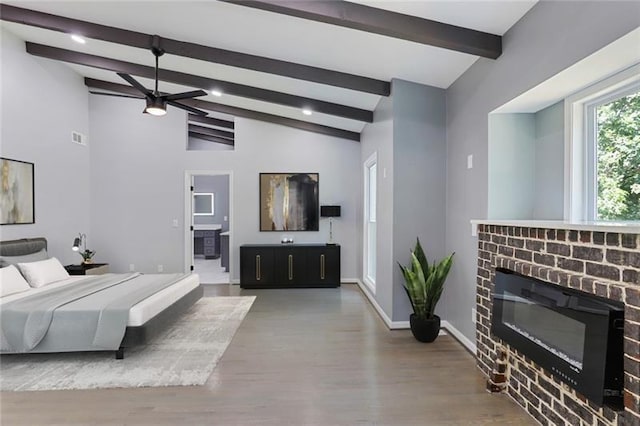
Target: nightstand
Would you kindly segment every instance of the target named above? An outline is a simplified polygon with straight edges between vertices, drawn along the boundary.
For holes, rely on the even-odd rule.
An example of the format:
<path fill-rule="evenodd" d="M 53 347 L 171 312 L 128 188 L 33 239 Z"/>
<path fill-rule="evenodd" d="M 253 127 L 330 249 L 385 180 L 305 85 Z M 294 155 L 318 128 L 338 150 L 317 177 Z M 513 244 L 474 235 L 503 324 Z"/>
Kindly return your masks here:
<path fill-rule="evenodd" d="M 109 272 L 109 263 L 92 263 L 90 264 L 70 265 L 66 265 L 65 268 L 69 275 L 99 275 L 104 274 Z"/>

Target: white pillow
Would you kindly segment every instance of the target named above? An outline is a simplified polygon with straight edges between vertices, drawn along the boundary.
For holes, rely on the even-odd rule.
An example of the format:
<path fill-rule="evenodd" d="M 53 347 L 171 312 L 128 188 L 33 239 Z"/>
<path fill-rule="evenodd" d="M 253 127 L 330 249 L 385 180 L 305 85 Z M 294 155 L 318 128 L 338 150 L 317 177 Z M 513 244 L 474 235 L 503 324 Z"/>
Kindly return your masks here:
<path fill-rule="evenodd" d="M 36 288 L 44 286 L 51 283 L 69 278 L 69 275 L 57 258 L 54 257 L 49 259 L 37 262 L 23 263 L 18 263 L 18 267 L 26 279 L 30 286 Z"/>
<path fill-rule="evenodd" d="M 32 289 L 19 271 L 14 265 L 10 265 L 7 267 L 0 269 L 0 297 L 2 297 Z"/>

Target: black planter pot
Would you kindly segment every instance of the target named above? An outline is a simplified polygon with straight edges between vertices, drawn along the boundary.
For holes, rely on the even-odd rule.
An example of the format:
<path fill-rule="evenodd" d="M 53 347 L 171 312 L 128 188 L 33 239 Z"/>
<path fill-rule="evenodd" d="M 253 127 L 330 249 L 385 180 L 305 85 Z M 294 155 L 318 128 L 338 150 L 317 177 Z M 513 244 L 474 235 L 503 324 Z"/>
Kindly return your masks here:
<path fill-rule="evenodd" d="M 418 341 L 428 343 L 433 342 L 438 336 L 440 329 L 440 317 L 435 314 L 433 318 L 425 319 L 418 318 L 415 314 L 410 314 L 410 326 L 413 335 Z"/>

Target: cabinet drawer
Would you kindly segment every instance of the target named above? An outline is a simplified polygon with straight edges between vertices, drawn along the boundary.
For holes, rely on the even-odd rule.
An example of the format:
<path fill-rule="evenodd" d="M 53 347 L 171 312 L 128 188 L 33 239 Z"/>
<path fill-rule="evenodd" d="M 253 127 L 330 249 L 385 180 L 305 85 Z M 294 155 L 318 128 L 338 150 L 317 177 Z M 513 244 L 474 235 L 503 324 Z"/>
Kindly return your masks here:
<path fill-rule="evenodd" d="M 211 237 L 205 237 L 204 240 L 204 244 L 205 248 L 209 246 L 212 246 L 212 248 L 215 244 L 215 238 Z"/>
<path fill-rule="evenodd" d="M 340 286 L 340 250 L 339 246 L 328 246 L 324 247 L 319 247 L 309 248 L 307 252 L 307 257 L 308 279 L 311 284 L 332 284 L 336 286 Z"/>
<path fill-rule="evenodd" d="M 275 274 L 275 280 L 274 284 L 281 285 L 297 285 L 305 282 L 306 278 L 306 258 L 305 251 L 298 248 L 281 248 L 274 250 Z"/>
<path fill-rule="evenodd" d="M 247 285 L 256 288 L 267 286 L 273 283 L 274 253 L 273 249 L 266 249 L 240 248 L 240 264 L 241 286 L 245 289 Z"/>

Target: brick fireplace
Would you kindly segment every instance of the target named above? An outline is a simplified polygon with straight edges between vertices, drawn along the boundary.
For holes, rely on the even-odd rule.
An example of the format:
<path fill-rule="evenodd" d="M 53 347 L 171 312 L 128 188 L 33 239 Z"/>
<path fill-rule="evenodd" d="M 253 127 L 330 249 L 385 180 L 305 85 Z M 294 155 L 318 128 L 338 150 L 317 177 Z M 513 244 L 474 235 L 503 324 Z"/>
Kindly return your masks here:
<path fill-rule="evenodd" d="M 526 411 L 544 425 L 621 425 L 640 426 L 640 234 L 624 232 L 616 228 L 614 233 L 602 226 L 591 229 L 573 229 L 567 224 L 560 225 L 566 229 L 557 229 L 547 224 L 545 228 L 486 223 L 478 225 L 478 266 L 476 303 L 477 315 L 476 330 L 477 364 L 485 375 L 490 376 L 502 348 L 507 348 L 507 393 Z M 534 363 L 523 354 L 505 344 L 491 333 L 492 301 L 496 267 L 503 267 L 524 275 L 624 303 L 625 314 L 624 333 L 624 411 L 615 411 L 607 407 L 599 407 Z"/>

